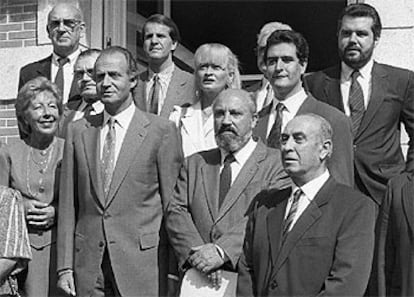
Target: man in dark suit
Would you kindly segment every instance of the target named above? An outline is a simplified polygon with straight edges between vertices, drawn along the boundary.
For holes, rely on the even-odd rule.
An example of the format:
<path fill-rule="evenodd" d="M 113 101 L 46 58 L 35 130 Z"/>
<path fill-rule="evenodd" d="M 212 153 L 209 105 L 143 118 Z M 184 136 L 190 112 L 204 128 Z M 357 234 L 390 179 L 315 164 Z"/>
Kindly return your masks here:
<path fill-rule="evenodd" d="M 353 129 L 355 168 L 355 185 L 362 192 L 374 198 L 379 206 L 382 201 L 385 193 L 388 180 L 405 170 L 411 172 L 414 168 L 414 73 L 410 71 L 375 62 L 372 56 L 381 34 L 381 23 L 377 11 L 370 5 L 363 3 L 348 5 L 340 15 L 338 29 L 338 40 L 339 54 L 342 61 L 340 65 L 317 72 L 305 77 L 305 83 L 308 89 L 316 98 L 337 108 L 351 118 Z M 403 122 L 410 139 L 406 162 L 404 160 L 401 148 L 400 137 L 401 122 Z"/>
<path fill-rule="evenodd" d="M 414 296 L 414 259 L 412 251 L 414 250 L 414 201 L 413 197 L 414 189 L 414 181 L 412 173 L 404 173 L 391 179 L 388 185 L 388 190 L 380 211 L 378 222 L 379 237 L 377 259 L 376 267 L 378 271 L 377 279 L 378 287 L 377 296 Z"/>
<path fill-rule="evenodd" d="M 238 268 L 239 275 L 237 296 L 362 296 L 368 283 L 372 261 L 374 245 L 375 202 L 348 186 L 338 183 L 330 174 L 327 168 L 327 161 L 332 152 L 332 129 L 326 120 L 316 114 L 298 115 L 288 123 L 281 137 L 282 164 L 295 185 L 285 190 L 270 190 L 259 195 L 254 204 L 253 210 L 248 222 L 243 251 Z"/>
<path fill-rule="evenodd" d="M 82 12 L 76 7 L 70 4 L 64 3 L 60 3 L 53 7 L 48 15 L 47 32 L 53 46 L 53 54 L 43 59 L 29 64 L 25 66 L 20 70 L 19 83 L 19 89 L 28 81 L 38 76 L 43 76 L 57 84 L 62 92 L 64 105 L 71 98 L 79 93 L 76 82 L 73 79 L 74 64 L 81 51 L 80 48 L 80 37 L 84 34 L 85 26 Z"/>
<path fill-rule="evenodd" d="M 246 88 L 247 91 L 252 93 L 255 99 L 257 110 L 259 112 L 273 101 L 273 91 L 272 87 L 269 82 L 265 76 L 266 72 L 265 53 L 267 39 L 274 31 L 279 30 L 291 30 L 290 26 L 286 24 L 278 22 L 269 22 L 264 25 L 257 36 L 257 43 L 255 51 L 257 60 L 257 66 L 260 71 L 263 75 L 260 81 Z"/>
<path fill-rule="evenodd" d="M 328 167 L 333 177 L 339 182 L 353 186 L 353 158 L 352 137 L 350 123 L 346 116 L 334 108 L 324 103 L 318 101 L 306 93 L 302 86 L 301 78 L 306 69 L 308 59 L 309 51 L 308 45 L 304 37 L 300 33 L 289 30 L 279 30 L 272 33 L 267 42 L 265 51 L 266 63 L 266 76 L 273 88 L 274 94 L 273 102 L 260 112 L 257 126 L 254 130 L 254 134 L 262 139 L 268 146 L 275 147 L 280 147 L 280 133 L 289 121 L 296 115 L 308 113 L 314 113 L 323 117 L 329 121 L 334 131 L 333 146 L 333 153 L 332 157 L 329 161 Z"/>
<path fill-rule="evenodd" d="M 180 69 L 173 61 L 173 53 L 177 47 L 180 40 L 178 28 L 174 22 L 169 18 L 160 14 L 156 14 L 149 17 L 142 28 L 143 47 L 148 59 L 148 70 L 139 74 L 134 100 L 136 105 L 142 110 L 147 111 L 168 119 L 173 109 L 174 105 L 180 106 L 187 103 L 192 104 L 195 99 L 194 78 L 191 74 Z"/>
<path fill-rule="evenodd" d="M 162 223 L 163 212 L 168 204 L 182 161 L 182 153 L 177 130 L 172 122 L 141 111 L 133 105 L 132 90 L 136 84 L 136 64 L 132 56 L 126 49 L 119 47 L 110 47 L 102 51 L 95 64 L 95 77 L 98 95 L 105 107 L 104 113 L 74 122 L 69 125 L 65 146 L 60 187 L 58 230 L 58 263 L 59 285 L 67 294 L 81 296 L 165 296 L 167 292 L 168 254 L 168 239 Z"/>
<path fill-rule="evenodd" d="M 96 84 L 93 77 L 93 72 L 95 63 L 101 51 L 100 49 L 88 49 L 80 54 L 74 66 L 74 79 L 78 86 L 80 94 L 79 94 L 77 99 L 69 102 L 64 106 L 64 110 L 59 123 L 58 134 L 60 137 L 64 138 L 66 133 L 67 127 L 69 123 L 91 115 L 95 115 L 103 112 L 104 107 L 97 95 L 96 88 Z"/>
<path fill-rule="evenodd" d="M 181 271 L 194 267 L 198 270 L 209 275 L 212 281 L 220 283 L 220 269 L 235 271 L 242 248 L 248 208 L 255 195 L 261 191 L 270 187 L 279 188 L 287 187 L 290 183 L 281 163 L 279 150 L 268 148 L 260 141 L 256 143 L 252 138 L 252 130 L 256 123 L 257 117 L 254 102 L 246 91 L 234 89 L 227 89 L 220 94 L 213 106 L 215 134 L 218 148 L 206 151 L 190 156 L 182 167 L 172 199 L 167 211 L 166 224 L 170 239 L 177 256 Z M 229 180 L 224 179 L 227 171 L 231 174 Z"/>

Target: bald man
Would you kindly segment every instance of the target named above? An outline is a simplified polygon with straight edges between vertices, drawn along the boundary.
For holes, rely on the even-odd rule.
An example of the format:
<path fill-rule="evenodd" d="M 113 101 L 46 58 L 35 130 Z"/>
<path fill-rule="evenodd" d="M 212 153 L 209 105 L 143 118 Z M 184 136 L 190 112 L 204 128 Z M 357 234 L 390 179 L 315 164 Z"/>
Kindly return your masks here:
<path fill-rule="evenodd" d="M 261 141 L 257 142 L 252 139 L 252 130 L 256 123 L 257 119 L 255 104 L 247 91 L 234 89 L 227 89 L 220 94 L 213 106 L 214 122 L 214 127 L 218 148 L 194 154 L 187 159 L 182 167 L 175 189 L 172 200 L 167 210 L 166 225 L 172 245 L 177 255 L 180 269 L 184 271 L 192 267 L 209 276 L 214 285 L 220 285 L 220 270 L 235 271 L 238 260 L 241 253 L 248 208 L 256 194 L 270 187 L 279 189 L 288 186 L 289 181 L 282 167 L 279 151 L 265 146 Z"/>
<path fill-rule="evenodd" d="M 80 92 L 76 84 L 73 80 L 74 65 L 80 53 L 80 39 L 85 31 L 85 25 L 82 12 L 76 7 L 67 3 L 60 3 L 53 7 L 48 16 L 47 30 L 49 39 L 51 40 L 53 47 L 53 53 L 44 59 L 31 63 L 25 66 L 20 70 L 19 89 L 28 81 L 38 76 L 43 76 L 56 83 L 62 91 L 64 104 Z"/>

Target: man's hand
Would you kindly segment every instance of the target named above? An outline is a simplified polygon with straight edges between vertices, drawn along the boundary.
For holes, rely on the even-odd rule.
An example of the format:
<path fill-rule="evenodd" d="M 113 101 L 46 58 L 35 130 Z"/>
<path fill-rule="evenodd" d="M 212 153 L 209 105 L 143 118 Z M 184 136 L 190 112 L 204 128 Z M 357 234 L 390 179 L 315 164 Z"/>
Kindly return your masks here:
<path fill-rule="evenodd" d="M 25 206 L 26 218 L 28 225 L 34 227 L 47 229 L 54 225 L 55 219 L 55 208 L 48 204 L 35 200 L 29 199 L 25 199 L 24 206 Z"/>
<path fill-rule="evenodd" d="M 220 288 L 222 281 L 222 271 L 220 270 L 216 270 L 216 271 L 209 273 L 207 276 L 211 284 L 212 284 L 214 288 L 218 290 Z"/>
<path fill-rule="evenodd" d="M 74 282 L 73 273 L 72 271 L 67 271 L 69 272 L 64 273 L 61 275 L 60 275 L 58 280 L 57 287 L 64 291 L 67 295 L 72 296 L 76 296 L 75 286 Z"/>
<path fill-rule="evenodd" d="M 204 274 L 208 274 L 213 271 L 221 267 L 224 263 L 224 261 L 220 255 L 215 244 L 209 243 L 204 245 L 192 248 L 192 251 L 190 256 L 188 259 L 189 264 Z"/>

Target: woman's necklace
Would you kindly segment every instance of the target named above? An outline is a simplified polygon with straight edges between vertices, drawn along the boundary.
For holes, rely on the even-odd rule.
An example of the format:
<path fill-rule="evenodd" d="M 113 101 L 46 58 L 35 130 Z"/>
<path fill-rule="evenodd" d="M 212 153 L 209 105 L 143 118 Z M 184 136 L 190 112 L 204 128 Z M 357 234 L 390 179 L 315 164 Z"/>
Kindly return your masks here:
<path fill-rule="evenodd" d="M 36 198 L 38 194 L 39 193 L 43 193 L 45 189 L 43 183 L 43 177 L 49 167 L 52 158 L 55 145 L 55 139 L 54 139 L 48 149 L 41 151 L 41 155 L 45 155 L 47 157 L 43 160 L 39 161 L 35 161 L 33 147 L 30 146 L 30 151 L 28 155 L 27 153 L 26 172 L 26 183 L 28 194 L 33 197 Z M 30 159 L 32 160 L 34 164 L 38 165 L 41 176 L 38 183 L 39 184 L 39 188 L 38 193 L 37 193 L 32 192 L 32 190 L 30 186 Z"/>

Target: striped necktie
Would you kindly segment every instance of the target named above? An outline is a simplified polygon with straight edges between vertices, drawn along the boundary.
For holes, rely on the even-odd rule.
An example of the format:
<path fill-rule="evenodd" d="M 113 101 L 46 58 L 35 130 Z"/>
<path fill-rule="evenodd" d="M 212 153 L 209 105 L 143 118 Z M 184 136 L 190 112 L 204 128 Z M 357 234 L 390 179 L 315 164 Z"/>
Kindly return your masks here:
<path fill-rule="evenodd" d="M 360 76 L 360 72 L 355 69 L 351 76 L 351 83 L 349 95 L 349 105 L 351 114 L 352 130 L 354 138 L 355 138 L 363 118 L 365 111 L 364 102 L 364 98 L 362 88 L 360 84 L 356 79 Z"/>
<path fill-rule="evenodd" d="M 283 237 L 285 237 L 290 230 L 291 230 L 293 222 L 295 218 L 296 213 L 299 205 L 299 201 L 301 196 L 303 193 L 301 189 L 299 187 L 295 192 L 293 196 L 293 200 L 288 214 L 284 222 L 283 231 Z"/>
<path fill-rule="evenodd" d="M 283 120 L 283 111 L 285 107 L 283 103 L 279 102 L 276 107 L 276 116 L 275 121 L 272 127 L 267 140 L 267 144 L 269 147 L 276 148 L 280 148 L 280 139 L 281 131 Z"/>
<path fill-rule="evenodd" d="M 103 148 L 102 161 L 102 171 L 103 175 L 104 187 L 105 199 L 109 191 L 110 186 L 113 173 L 115 166 L 115 152 L 116 136 L 115 125 L 116 121 L 112 116 L 108 122 L 108 132 L 107 132 Z"/>

